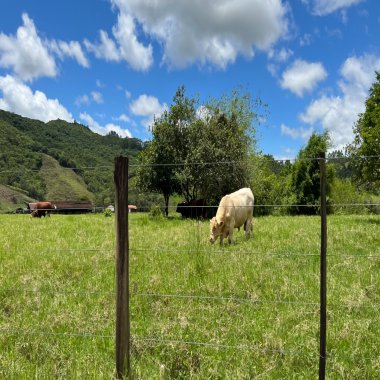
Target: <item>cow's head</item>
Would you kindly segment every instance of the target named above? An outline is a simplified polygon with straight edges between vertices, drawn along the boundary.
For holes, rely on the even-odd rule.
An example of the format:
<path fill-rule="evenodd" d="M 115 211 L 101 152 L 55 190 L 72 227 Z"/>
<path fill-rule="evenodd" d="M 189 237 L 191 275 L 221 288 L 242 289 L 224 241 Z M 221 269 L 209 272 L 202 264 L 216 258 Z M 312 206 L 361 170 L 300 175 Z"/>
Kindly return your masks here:
<path fill-rule="evenodd" d="M 224 222 L 222 221 L 218 223 L 218 222 L 215 216 L 210 221 L 210 241 L 212 245 L 220 235 L 221 235 Z"/>

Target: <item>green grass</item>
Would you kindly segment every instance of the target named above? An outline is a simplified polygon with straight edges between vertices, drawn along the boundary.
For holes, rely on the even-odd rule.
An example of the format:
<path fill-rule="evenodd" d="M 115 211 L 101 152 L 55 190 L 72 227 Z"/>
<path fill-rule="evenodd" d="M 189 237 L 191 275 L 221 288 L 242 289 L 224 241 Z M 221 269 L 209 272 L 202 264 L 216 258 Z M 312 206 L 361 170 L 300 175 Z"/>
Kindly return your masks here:
<path fill-rule="evenodd" d="M 94 201 L 94 195 L 87 188 L 83 178 L 78 175 L 72 170 L 61 167 L 57 161 L 48 155 L 43 155 L 43 164 L 39 172 L 39 173 L 46 183 L 47 190 L 46 199 L 51 200 L 70 200 L 74 199 L 81 200 L 87 200 Z"/>
<path fill-rule="evenodd" d="M 151 220 L 147 214 L 130 214 L 130 271 L 132 350 L 131 362 L 134 379 L 310 379 L 318 377 L 319 323 L 319 249 L 320 229 L 318 217 L 263 217 L 254 219 L 254 237 L 246 241 L 242 231 L 235 233 L 235 243 L 230 246 L 209 245 L 209 223 L 175 218 Z M 114 376 L 115 276 L 114 249 L 115 245 L 114 218 L 106 218 L 102 215 L 53 215 L 49 218 L 33 219 L 28 215 L 0 215 L 0 379 L 109 379 Z M 380 216 L 356 216 L 332 216 L 328 218 L 328 355 L 326 372 L 328 379 L 380 379 L 380 320 L 379 316 L 380 294 Z"/>

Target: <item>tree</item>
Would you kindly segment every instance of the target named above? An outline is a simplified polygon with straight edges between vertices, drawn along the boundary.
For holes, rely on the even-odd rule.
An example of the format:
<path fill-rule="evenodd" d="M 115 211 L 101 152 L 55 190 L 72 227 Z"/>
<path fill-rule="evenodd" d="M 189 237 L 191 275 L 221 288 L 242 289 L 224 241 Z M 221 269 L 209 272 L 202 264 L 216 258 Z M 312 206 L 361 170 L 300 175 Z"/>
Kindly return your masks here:
<path fill-rule="evenodd" d="M 145 150 L 140 153 L 139 158 L 140 165 L 136 172 L 137 178 L 137 186 L 143 191 L 151 191 L 163 194 L 165 205 L 165 214 L 168 215 L 169 198 L 176 192 L 181 192 L 181 182 L 178 176 L 178 168 L 174 165 L 183 162 L 186 155 L 188 128 L 196 117 L 196 100 L 185 96 L 185 87 L 181 86 L 177 90 L 169 110 L 164 112 L 161 117 L 155 119 L 152 128 L 152 140 Z"/>
<path fill-rule="evenodd" d="M 145 191 L 154 191 L 163 194 L 165 202 L 166 216 L 168 212 L 169 197 L 175 193 L 182 195 L 186 201 L 198 198 L 206 198 L 209 203 L 217 202 L 221 196 L 234 191 L 241 187 L 249 186 L 248 160 L 250 153 L 255 152 L 255 126 L 256 114 L 253 110 L 253 105 L 249 94 L 234 90 L 230 96 L 210 100 L 202 107 L 197 108 L 197 99 L 185 97 L 185 89 L 182 85 L 177 91 L 169 110 L 154 122 L 152 128 L 153 137 L 149 146 L 140 156 L 140 167 L 137 171 L 139 188 Z"/>
<path fill-rule="evenodd" d="M 370 94 L 365 103 L 365 112 L 359 115 L 359 118 L 354 128 L 355 137 L 353 143 L 348 146 L 348 152 L 353 156 L 354 178 L 358 184 L 366 190 L 373 191 L 379 194 L 380 190 L 380 73 L 376 71 L 376 81 L 372 86 L 370 90 Z M 354 156 L 358 156 L 356 160 Z"/>
<path fill-rule="evenodd" d="M 253 102 L 249 93 L 235 89 L 228 95 L 224 95 L 218 99 L 210 99 L 201 109 L 201 114 L 189 127 L 187 138 L 187 144 L 188 148 L 184 166 L 180 168 L 178 176 L 187 191 L 183 193 L 187 200 L 197 197 L 206 198 L 209 203 L 216 204 L 224 194 L 233 192 L 242 187 L 249 186 L 249 155 L 256 151 L 256 122 L 258 118 L 254 108 L 262 103 L 258 101 Z"/>
<path fill-rule="evenodd" d="M 309 206 L 305 207 L 298 206 L 290 209 L 291 213 L 306 214 L 316 214 L 318 211 L 318 206 L 312 206 L 319 204 L 320 196 L 320 170 L 318 158 L 321 152 L 325 152 L 327 150 L 329 142 L 329 136 L 327 132 L 320 135 L 313 133 L 308 142 L 307 146 L 300 150 L 296 162 L 294 163 L 291 175 L 291 183 L 290 185 L 293 196 L 293 201 L 298 205 Z M 334 178 L 334 170 L 331 165 L 327 165 L 327 198 L 330 195 Z"/>

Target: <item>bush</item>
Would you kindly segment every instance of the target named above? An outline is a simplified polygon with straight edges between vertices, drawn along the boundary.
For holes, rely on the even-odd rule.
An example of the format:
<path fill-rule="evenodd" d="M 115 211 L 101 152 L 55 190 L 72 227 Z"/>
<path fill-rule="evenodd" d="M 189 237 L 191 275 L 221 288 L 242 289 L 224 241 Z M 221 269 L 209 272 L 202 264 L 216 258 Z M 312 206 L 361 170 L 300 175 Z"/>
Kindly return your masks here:
<path fill-rule="evenodd" d="M 107 208 L 106 208 L 103 213 L 105 217 L 112 217 L 112 213 L 111 209 Z"/>
<path fill-rule="evenodd" d="M 154 204 L 156 205 L 152 205 L 150 209 L 149 216 L 153 218 L 159 218 L 163 217 L 163 213 L 161 209 L 160 205 Z"/>

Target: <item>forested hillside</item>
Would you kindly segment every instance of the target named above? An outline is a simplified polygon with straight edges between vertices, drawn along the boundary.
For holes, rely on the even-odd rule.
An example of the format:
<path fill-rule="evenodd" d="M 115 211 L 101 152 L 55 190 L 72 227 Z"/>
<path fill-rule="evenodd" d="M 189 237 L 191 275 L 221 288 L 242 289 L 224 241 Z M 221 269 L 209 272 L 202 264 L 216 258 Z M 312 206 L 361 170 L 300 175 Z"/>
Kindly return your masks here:
<path fill-rule="evenodd" d="M 105 136 L 100 136 L 81 124 L 57 120 L 45 123 L 0 110 L 0 184 L 9 188 L 32 199 L 63 199 L 90 200 L 96 205 L 103 205 L 112 201 L 114 196 L 113 179 L 113 170 L 114 158 L 119 155 L 127 155 L 132 161 L 143 148 L 143 144 L 140 140 L 132 138 L 120 138 L 115 132 Z M 14 197 L 13 203 L 9 198 L 0 200 L 1 204 L 7 204 L 9 208 L 16 206 L 21 206 L 19 200 L 24 198 L 20 197 Z"/>

